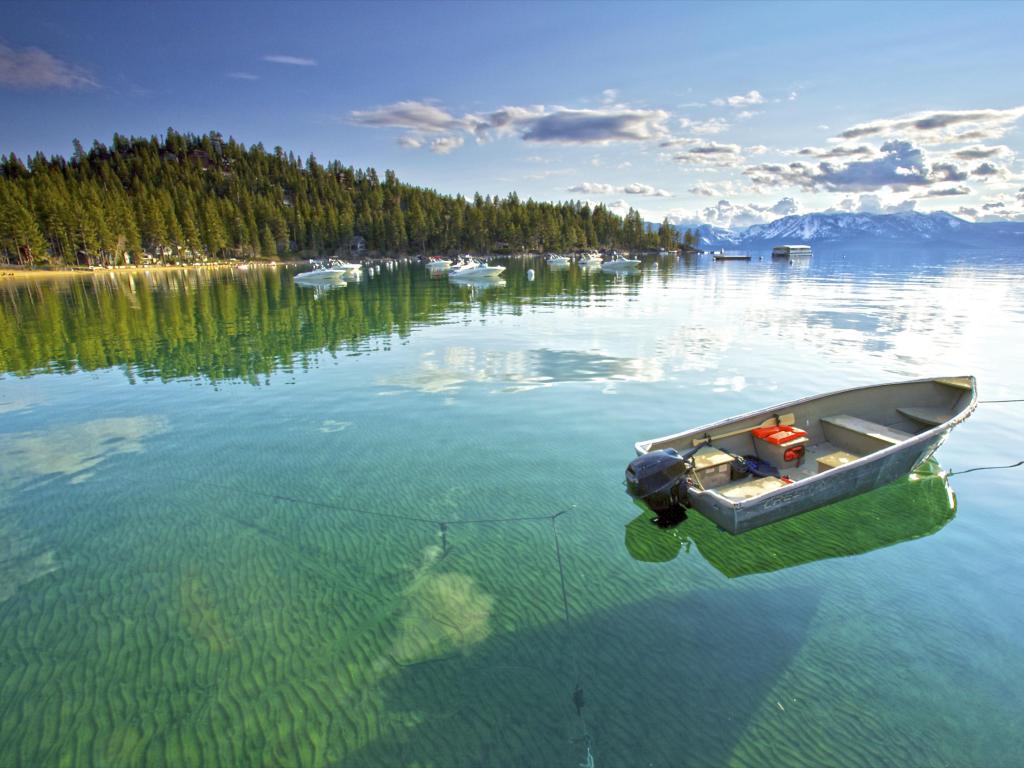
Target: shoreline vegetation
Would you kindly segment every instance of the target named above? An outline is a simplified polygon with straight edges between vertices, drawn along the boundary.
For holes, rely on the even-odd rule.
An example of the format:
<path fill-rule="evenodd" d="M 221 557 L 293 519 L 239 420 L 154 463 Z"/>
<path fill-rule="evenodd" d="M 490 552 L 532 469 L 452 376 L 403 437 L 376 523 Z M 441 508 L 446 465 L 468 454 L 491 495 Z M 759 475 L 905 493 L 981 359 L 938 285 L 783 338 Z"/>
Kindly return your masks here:
<path fill-rule="evenodd" d="M 647 250 L 679 247 L 679 233 L 666 218 L 655 231 L 634 208 L 621 217 L 601 204 L 574 201 L 551 203 L 520 199 L 517 194 L 454 196 L 400 182 L 390 169 L 381 180 L 374 168 L 358 169 L 333 161 L 323 165 L 312 155 L 303 160 L 277 146 L 269 152 L 260 142 L 248 147 L 215 131 L 201 136 L 168 130 L 164 138 L 114 136 L 109 146 L 95 140 L 88 151 L 75 139 L 72 157 L 34 155 L 25 163 L 13 153 L 0 157 L 0 263 L 76 267 L 141 265 L 151 263 L 338 257 L 392 257 L 415 254 L 560 252 L 595 249 Z M 695 233 L 687 232 L 682 245 L 695 246 Z"/>
<path fill-rule="evenodd" d="M 262 268 L 274 268 L 304 265 L 308 262 L 297 260 L 256 260 L 247 262 L 201 262 L 177 264 L 154 264 L 83 267 L 59 265 L 49 266 L 33 266 L 0 264 L 0 284 L 5 280 L 27 280 L 98 276 L 113 274 L 135 275 L 156 272 L 215 270 Z"/>

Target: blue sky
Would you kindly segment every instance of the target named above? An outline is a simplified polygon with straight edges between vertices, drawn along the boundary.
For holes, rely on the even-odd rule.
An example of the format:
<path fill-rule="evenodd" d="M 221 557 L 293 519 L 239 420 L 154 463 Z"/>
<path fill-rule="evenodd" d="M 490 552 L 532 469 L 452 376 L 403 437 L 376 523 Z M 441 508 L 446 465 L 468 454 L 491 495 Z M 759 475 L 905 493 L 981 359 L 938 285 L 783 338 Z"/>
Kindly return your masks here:
<path fill-rule="evenodd" d="M 243 141 L 396 172 L 404 180 L 450 193 L 518 194 L 548 200 L 573 198 L 638 209 L 648 218 L 738 226 L 813 210 L 947 210 L 972 219 L 1024 218 L 1024 44 L 1024 3 L 698 3 L 128 3 L 8 3 L 0 33 L 0 152 L 70 154 L 72 139 L 109 141 L 111 135 L 217 130 Z"/>

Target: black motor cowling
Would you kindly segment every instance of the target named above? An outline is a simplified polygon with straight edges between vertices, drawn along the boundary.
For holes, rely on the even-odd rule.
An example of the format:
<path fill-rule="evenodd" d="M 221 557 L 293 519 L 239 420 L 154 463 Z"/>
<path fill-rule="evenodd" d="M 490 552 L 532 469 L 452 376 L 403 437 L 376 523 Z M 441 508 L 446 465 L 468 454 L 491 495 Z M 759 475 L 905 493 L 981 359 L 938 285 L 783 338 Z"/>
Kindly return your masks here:
<path fill-rule="evenodd" d="M 627 491 L 632 497 L 644 502 L 653 512 L 667 511 L 686 504 L 686 480 L 685 475 L 690 466 L 690 455 L 682 455 L 672 448 L 652 451 L 635 459 L 628 465 L 625 475 Z"/>

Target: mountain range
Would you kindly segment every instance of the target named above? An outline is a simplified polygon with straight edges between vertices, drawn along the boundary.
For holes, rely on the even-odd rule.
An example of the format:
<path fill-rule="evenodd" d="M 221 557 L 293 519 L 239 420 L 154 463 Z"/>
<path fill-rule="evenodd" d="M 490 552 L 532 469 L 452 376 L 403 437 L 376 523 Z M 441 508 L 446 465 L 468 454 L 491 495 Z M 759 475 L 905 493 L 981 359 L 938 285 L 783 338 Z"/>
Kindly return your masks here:
<path fill-rule="evenodd" d="M 907 212 L 883 214 L 834 212 L 786 216 L 771 222 L 738 229 L 728 229 L 706 225 L 699 226 L 701 247 L 770 247 L 774 245 L 791 243 L 896 244 L 939 244 L 963 247 L 1024 246 L 1024 222 L 970 222 L 944 212 L 923 213 Z M 680 232 L 687 228 L 679 225 Z"/>

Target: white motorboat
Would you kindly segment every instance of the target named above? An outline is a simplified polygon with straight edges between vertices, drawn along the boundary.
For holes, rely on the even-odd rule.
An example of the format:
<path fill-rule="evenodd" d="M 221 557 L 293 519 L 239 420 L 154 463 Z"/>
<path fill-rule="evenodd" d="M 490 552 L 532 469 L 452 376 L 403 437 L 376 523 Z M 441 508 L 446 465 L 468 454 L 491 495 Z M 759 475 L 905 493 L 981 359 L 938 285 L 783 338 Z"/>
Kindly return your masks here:
<path fill-rule="evenodd" d="M 451 267 L 449 271 L 449 278 L 467 279 L 490 278 L 496 277 L 502 274 L 505 270 L 505 266 L 493 266 L 482 263 L 470 256 L 465 256 L 459 263 Z"/>
<path fill-rule="evenodd" d="M 588 252 L 581 255 L 578 262 L 580 267 L 600 267 L 603 263 L 602 256 L 596 252 Z"/>
<path fill-rule="evenodd" d="M 603 270 L 614 271 L 625 271 L 637 269 L 641 263 L 639 259 L 633 259 L 627 258 L 619 254 L 614 254 L 613 260 L 603 262 L 601 266 Z"/>
<path fill-rule="evenodd" d="M 335 259 L 329 259 L 327 264 L 330 268 L 337 269 L 349 274 L 359 272 L 362 268 L 362 264 Z"/>
<path fill-rule="evenodd" d="M 350 271 L 339 266 L 334 262 L 313 262 L 314 270 L 297 274 L 294 278 L 295 284 L 311 286 L 330 284 L 335 285 L 344 285 L 346 278 L 350 275 Z"/>
<path fill-rule="evenodd" d="M 445 271 L 451 268 L 452 264 L 451 260 L 433 257 L 426 263 L 426 268 L 431 272 L 436 272 Z"/>
<path fill-rule="evenodd" d="M 560 267 L 566 267 L 570 265 L 570 260 L 568 256 L 551 253 L 546 256 L 546 261 L 549 266 Z"/>

